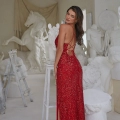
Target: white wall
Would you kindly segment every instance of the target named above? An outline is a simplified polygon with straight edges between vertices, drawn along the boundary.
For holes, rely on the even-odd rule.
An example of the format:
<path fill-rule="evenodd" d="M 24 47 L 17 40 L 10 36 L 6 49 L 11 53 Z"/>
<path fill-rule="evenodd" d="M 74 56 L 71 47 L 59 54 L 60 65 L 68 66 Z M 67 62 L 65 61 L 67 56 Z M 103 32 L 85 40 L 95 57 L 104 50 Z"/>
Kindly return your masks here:
<path fill-rule="evenodd" d="M 118 11 L 117 13 L 118 9 L 119 5 L 120 7 L 120 0 L 95 0 L 95 22 L 98 26 L 98 20 L 99 16 L 104 10 L 109 9 L 107 10 L 112 10 L 114 12 L 118 15 Z"/>
<path fill-rule="evenodd" d="M 0 52 L 3 51 L 8 51 L 13 48 L 14 48 L 14 44 L 9 44 L 9 46 L 4 46 L 4 47 L 1 45 L 3 41 L 11 37 L 12 35 L 13 37 L 14 32 L 13 28 L 14 24 L 14 14 L 13 16 L 14 12 L 14 0 L 0 0 Z"/>
<path fill-rule="evenodd" d="M 82 9 L 83 13 L 91 13 L 92 14 L 92 18 L 93 20 L 92 21 L 94 22 L 94 0 L 73 0 L 75 1 L 71 0 L 62 0 L 58 1 L 59 5 L 58 3 L 59 7 L 58 5 L 59 13 L 59 21 L 60 23 L 62 19 L 63 20 L 65 17 L 66 12 L 69 7 L 73 5 L 74 5 L 78 6 Z M 84 14 L 84 22 L 83 27 L 84 31 L 86 31 L 86 27 L 88 28 L 88 26 L 86 26 L 86 19 L 86 14 Z"/>
<path fill-rule="evenodd" d="M 65 18 L 65 15 L 68 8 L 73 5 L 79 6 L 82 10 L 86 9 L 87 14 L 89 12 L 93 12 L 94 8 L 93 10 L 94 2 L 94 0 L 60 0 L 58 1 L 59 5 L 58 3 L 59 7 L 58 5 L 59 11 L 59 22 Z"/>

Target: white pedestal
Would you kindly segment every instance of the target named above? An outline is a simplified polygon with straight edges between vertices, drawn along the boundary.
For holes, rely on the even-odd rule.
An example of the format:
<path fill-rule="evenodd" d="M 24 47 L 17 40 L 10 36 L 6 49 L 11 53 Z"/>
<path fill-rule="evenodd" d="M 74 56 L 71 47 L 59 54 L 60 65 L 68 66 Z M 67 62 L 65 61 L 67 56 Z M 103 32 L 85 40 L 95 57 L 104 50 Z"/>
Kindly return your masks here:
<path fill-rule="evenodd" d="M 84 91 L 84 102 L 85 106 L 86 120 L 107 120 L 107 118 L 106 113 L 110 111 L 111 109 L 111 104 L 110 99 L 111 101 L 111 97 L 110 95 L 99 90 L 93 89 L 87 89 L 85 90 Z"/>

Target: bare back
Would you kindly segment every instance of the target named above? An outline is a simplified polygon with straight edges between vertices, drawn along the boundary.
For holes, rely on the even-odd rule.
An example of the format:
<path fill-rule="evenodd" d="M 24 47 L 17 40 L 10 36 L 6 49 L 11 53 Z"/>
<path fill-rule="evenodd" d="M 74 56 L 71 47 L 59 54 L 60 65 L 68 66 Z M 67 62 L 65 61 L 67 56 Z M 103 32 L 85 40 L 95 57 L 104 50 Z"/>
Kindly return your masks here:
<path fill-rule="evenodd" d="M 74 50 L 76 42 L 75 31 L 73 27 L 69 25 L 66 25 L 67 28 L 66 29 L 65 42 L 65 44 L 68 44 L 67 51 L 68 54 L 71 55 L 72 55 L 72 51 Z"/>

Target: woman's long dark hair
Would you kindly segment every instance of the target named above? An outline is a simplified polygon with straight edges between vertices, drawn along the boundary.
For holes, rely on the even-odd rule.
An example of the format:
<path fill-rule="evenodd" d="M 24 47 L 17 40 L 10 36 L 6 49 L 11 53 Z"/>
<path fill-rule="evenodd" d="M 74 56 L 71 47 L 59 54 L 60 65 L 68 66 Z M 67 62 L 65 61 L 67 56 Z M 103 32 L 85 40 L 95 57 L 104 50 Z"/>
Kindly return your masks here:
<path fill-rule="evenodd" d="M 75 24 L 76 34 L 76 39 L 78 44 L 81 45 L 83 44 L 83 38 L 82 37 L 84 33 L 83 28 L 83 14 L 81 9 L 79 8 L 81 7 L 75 6 L 71 6 L 67 11 L 67 12 L 71 9 L 72 10 L 76 13 L 77 23 Z"/>

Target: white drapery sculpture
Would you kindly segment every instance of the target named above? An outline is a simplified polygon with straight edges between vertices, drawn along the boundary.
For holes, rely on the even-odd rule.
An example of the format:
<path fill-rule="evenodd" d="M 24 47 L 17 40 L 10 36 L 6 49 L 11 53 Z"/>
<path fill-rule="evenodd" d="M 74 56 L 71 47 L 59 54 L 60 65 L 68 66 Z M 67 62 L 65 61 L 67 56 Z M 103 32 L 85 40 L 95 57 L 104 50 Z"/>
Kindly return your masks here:
<path fill-rule="evenodd" d="M 26 23 L 25 21 L 25 26 L 28 27 L 29 27 L 24 33 L 21 39 L 18 38 L 14 36 L 11 38 L 5 41 L 4 41 L 3 45 L 7 45 L 10 42 L 15 42 L 20 45 L 24 45 L 30 50 L 30 54 L 28 55 L 28 59 L 30 63 L 32 69 L 34 67 L 34 63 L 36 63 L 39 68 L 40 72 L 42 69 L 39 59 L 40 59 L 40 54 L 39 56 L 41 49 L 40 51 L 41 46 L 40 44 L 41 44 L 39 40 L 39 45 L 38 44 L 37 38 L 42 39 L 40 40 L 45 40 L 46 38 L 47 40 L 46 22 L 45 18 L 37 12 L 33 12 L 31 11 L 28 17 Z M 44 32 L 46 35 L 46 36 L 44 36 Z M 43 47 L 42 45 L 42 49 L 43 51 Z M 38 47 L 38 45 L 39 46 L 39 50 Z M 44 53 L 43 54 L 44 56 Z"/>
<path fill-rule="evenodd" d="M 93 24 L 91 28 L 87 30 L 86 35 L 87 35 L 86 38 L 88 41 L 90 48 L 90 57 L 93 58 L 97 56 L 98 55 L 103 55 L 103 49 L 104 51 L 103 42 L 103 36 L 104 36 L 102 32 L 98 29 L 97 25 Z"/>
<path fill-rule="evenodd" d="M 111 110 L 111 96 L 107 93 L 110 93 L 109 89 L 110 85 L 111 75 L 110 69 L 111 71 L 111 64 L 108 59 L 107 57 L 99 56 L 100 57 L 95 57 L 87 66 L 83 66 L 83 81 L 84 95 L 84 99 L 86 120 L 107 120 L 107 115 L 105 114 Z"/>
<path fill-rule="evenodd" d="M 101 90 L 105 92 L 109 93 L 109 88 L 111 80 L 111 71 L 112 65 L 108 59 L 108 57 L 99 56 L 97 57 L 96 57 L 93 59 L 92 60 L 87 66 L 83 66 L 83 88 L 85 89 L 89 89 L 87 88 L 91 89 L 92 88 Z"/>

